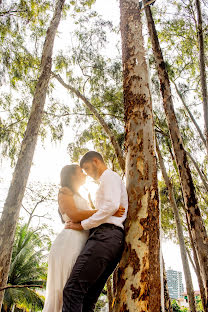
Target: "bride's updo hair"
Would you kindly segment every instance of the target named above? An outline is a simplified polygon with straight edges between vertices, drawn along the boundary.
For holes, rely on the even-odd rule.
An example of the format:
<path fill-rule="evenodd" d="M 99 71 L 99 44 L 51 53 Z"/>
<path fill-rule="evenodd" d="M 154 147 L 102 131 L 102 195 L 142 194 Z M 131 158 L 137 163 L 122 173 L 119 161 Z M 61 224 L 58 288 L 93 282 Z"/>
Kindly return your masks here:
<path fill-rule="evenodd" d="M 78 165 L 74 164 L 70 165 L 66 165 L 66 166 L 62 168 L 60 176 L 60 181 L 61 187 L 67 187 L 73 192 L 74 192 L 73 187 L 73 177 L 76 173 L 76 169 L 78 168 Z"/>

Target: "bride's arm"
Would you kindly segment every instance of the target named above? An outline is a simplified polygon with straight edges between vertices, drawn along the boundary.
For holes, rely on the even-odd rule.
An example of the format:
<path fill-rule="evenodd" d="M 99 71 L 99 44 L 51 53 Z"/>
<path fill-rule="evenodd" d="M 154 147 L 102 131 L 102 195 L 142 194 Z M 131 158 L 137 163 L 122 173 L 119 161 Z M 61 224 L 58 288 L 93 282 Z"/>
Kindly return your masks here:
<path fill-rule="evenodd" d="M 61 188 L 58 195 L 58 199 L 59 207 L 61 214 L 62 214 L 66 213 L 67 215 L 71 220 L 71 221 L 76 223 L 81 221 L 87 219 L 97 212 L 97 210 L 96 209 L 90 210 L 81 210 L 76 207 L 73 197 L 73 193 L 67 188 Z M 122 206 L 120 206 L 113 216 L 120 217 L 122 217 L 126 209 Z"/>
<path fill-rule="evenodd" d="M 73 197 L 73 193 L 69 191 L 67 194 L 60 192 L 59 193 L 58 198 L 59 208 L 62 214 L 66 213 L 69 218 L 74 222 L 79 222 L 88 218 L 98 211 L 96 210 L 82 210 L 77 208 L 74 201 Z"/>

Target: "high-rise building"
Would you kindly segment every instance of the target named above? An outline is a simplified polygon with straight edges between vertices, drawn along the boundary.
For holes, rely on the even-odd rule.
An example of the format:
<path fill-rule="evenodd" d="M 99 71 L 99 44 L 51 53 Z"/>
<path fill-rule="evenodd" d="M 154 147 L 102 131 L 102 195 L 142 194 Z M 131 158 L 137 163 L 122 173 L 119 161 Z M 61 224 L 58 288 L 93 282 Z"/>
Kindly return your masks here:
<path fill-rule="evenodd" d="M 169 292 L 170 298 L 173 299 L 177 299 L 182 297 L 182 293 L 184 292 L 184 289 L 182 281 L 182 272 L 177 271 L 170 269 L 168 269 L 167 272 L 167 281 Z"/>

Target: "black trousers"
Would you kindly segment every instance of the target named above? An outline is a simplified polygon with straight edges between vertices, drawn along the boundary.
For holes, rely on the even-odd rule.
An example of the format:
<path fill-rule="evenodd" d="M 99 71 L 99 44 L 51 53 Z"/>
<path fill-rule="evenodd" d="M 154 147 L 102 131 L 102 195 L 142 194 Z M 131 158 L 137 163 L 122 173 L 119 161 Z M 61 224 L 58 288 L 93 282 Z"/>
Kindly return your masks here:
<path fill-rule="evenodd" d="M 63 307 L 62 312 L 90 312 L 94 311 L 95 305 L 107 279 L 114 270 L 122 255 L 124 243 L 124 233 L 122 229 L 116 226 L 109 224 L 103 224 L 98 227 L 91 230 L 90 234 L 85 246 L 77 259 L 71 274 L 67 282 L 63 291 Z"/>

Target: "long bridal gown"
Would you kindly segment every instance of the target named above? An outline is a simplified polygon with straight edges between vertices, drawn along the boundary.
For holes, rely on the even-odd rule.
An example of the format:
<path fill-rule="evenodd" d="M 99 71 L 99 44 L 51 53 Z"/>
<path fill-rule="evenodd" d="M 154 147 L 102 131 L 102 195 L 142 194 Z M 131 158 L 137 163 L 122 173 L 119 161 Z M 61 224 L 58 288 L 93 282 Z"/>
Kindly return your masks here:
<path fill-rule="evenodd" d="M 89 235 L 89 231 L 78 231 L 70 229 L 63 229 L 58 235 L 53 243 L 49 254 L 48 263 L 48 272 L 46 288 L 46 298 L 44 307 L 43 312 L 61 312 L 63 303 L 63 289 L 69 277 L 76 260 L 85 244 L 87 240 Z M 75 202 L 76 207 L 79 209 L 89 210 L 88 202 L 76 193 L 73 197 Z M 66 214 L 62 215 L 65 222 L 70 219 Z"/>

